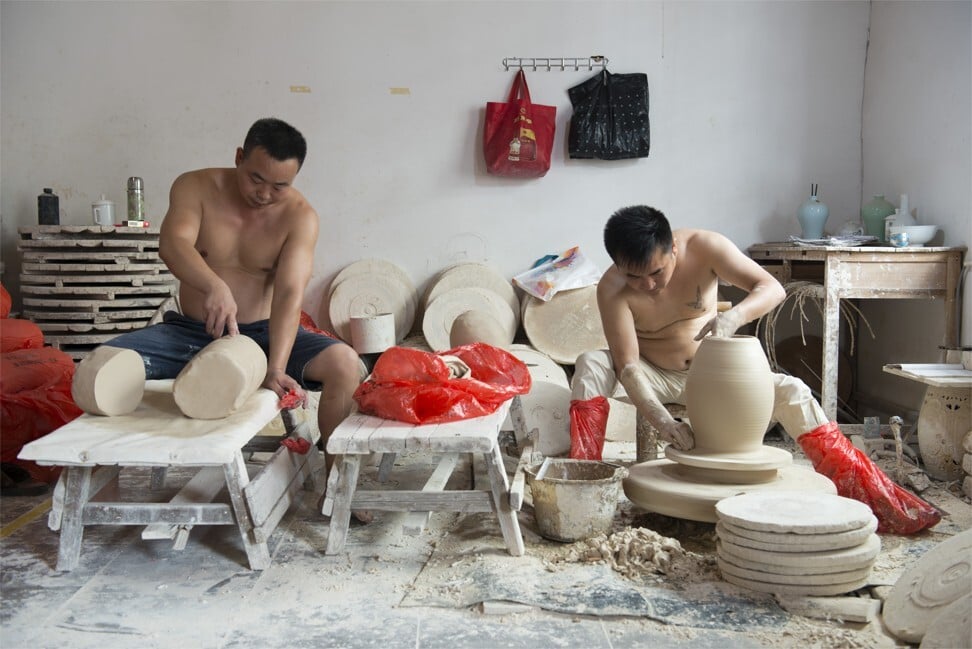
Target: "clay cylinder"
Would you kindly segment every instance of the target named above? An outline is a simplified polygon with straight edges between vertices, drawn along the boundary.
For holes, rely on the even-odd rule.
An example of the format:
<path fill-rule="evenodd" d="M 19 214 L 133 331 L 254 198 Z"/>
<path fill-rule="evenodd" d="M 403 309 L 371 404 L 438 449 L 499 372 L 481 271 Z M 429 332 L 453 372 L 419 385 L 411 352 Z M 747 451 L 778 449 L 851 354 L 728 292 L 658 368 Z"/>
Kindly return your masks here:
<path fill-rule="evenodd" d="M 357 353 L 361 354 L 380 353 L 395 345 L 396 332 L 394 314 L 390 313 L 380 313 L 380 314 L 360 316 L 351 316 L 349 322 L 350 334 L 352 346 Z"/>
<path fill-rule="evenodd" d="M 103 345 L 97 348 L 87 355 L 76 368 L 72 381 L 72 396 L 76 404 L 87 413 L 96 415 L 109 416 L 127 415 L 136 410 L 143 397 L 146 375 L 144 364 L 140 355 L 134 350 Z"/>
<path fill-rule="evenodd" d="M 767 359 L 756 337 L 736 335 L 730 338 L 706 337 L 702 342 L 690 367 L 686 384 L 686 402 L 688 418 L 695 435 L 696 452 L 723 453 L 753 452 L 759 450 L 772 414 L 774 402 L 774 385 Z"/>
<path fill-rule="evenodd" d="M 207 344 L 182 370 L 173 383 L 173 396 L 177 406 L 187 417 L 201 419 L 219 419 L 227 416 L 236 410 L 261 386 L 267 371 L 267 359 L 262 349 L 252 338 L 242 335 L 224 337 Z"/>

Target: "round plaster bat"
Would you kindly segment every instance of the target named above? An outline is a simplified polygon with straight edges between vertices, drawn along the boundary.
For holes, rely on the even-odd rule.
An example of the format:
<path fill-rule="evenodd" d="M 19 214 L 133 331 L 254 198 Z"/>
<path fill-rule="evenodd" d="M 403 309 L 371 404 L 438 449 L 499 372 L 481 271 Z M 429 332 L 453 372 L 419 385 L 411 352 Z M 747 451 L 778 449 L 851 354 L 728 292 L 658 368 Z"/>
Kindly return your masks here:
<path fill-rule="evenodd" d="M 249 337 L 241 335 L 223 337 L 210 343 L 193 358 L 178 375 L 173 384 L 173 397 L 178 407 L 186 417 L 200 419 L 219 419 L 227 416 L 236 410 L 261 386 L 267 371 L 267 359 L 259 345 Z"/>
<path fill-rule="evenodd" d="M 116 416 L 129 414 L 137 408 L 142 399 L 144 391 L 146 376 L 144 364 L 140 354 L 130 349 L 102 345 L 87 355 L 76 368 L 72 382 L 72 396 L 76 404 L 84 411 L 90 414 L 106 416 Z"/>

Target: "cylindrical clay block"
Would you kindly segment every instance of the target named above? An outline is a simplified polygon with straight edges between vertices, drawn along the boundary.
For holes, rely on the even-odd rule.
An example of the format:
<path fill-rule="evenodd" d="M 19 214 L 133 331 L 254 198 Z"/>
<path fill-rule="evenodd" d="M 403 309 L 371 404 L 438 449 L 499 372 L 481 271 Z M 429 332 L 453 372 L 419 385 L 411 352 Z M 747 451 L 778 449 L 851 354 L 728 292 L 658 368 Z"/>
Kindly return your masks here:
<path fill-rule="evenodd" d="M 75 370 L 72 383 L 72 396 L 76 404 L 87 413 L 106 416 L 116 416 L 128 414 L 134 411 L 141 401 L 144 391 L 146 375 L 142 357 L 133 350 L 102 345 L 95 349 L 85 357 Z"/>
<path fill-rule="evenodd" d="M 200 419 L 219 419 L 227 416 L 236 410 L 261 386 L 267 371 L 267 359 L 259 345 L 249 337 L 241 335 L 223 337 L 210 343 L 187 364 L 176 378 L 173 388 L 174 401 L 185 416 Z"/>

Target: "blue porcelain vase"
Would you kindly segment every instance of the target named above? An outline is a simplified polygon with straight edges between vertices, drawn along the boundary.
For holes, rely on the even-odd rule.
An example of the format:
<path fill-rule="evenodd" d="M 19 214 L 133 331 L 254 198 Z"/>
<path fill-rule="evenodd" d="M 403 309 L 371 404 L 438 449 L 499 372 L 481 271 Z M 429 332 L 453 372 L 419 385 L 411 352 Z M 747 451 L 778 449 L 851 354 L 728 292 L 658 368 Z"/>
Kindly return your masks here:
<path fill-rule="evenodd" d="M 826 204 L 820 201 L 815 193 L 813 194 L 801 205 L 797 212 L 797 218 L 802 228 L 801 238 L 806 239 L 819 239 L 823 238 L 825 224 L 829 216 L 829 210 Z"/>

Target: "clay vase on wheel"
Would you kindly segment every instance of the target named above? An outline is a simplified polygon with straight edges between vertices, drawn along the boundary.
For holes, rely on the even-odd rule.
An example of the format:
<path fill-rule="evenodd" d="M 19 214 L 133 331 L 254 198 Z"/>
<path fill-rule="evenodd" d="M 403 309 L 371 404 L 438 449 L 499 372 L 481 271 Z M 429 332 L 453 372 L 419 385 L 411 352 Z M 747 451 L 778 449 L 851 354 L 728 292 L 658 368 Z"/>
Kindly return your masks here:
<path fill-rule="evenodd" d="M 715 453 L 745 453 L 759 450 L 773 411 L 774 387 L 769 365 L 758 339 L 752 336 L 737 335 L 730 338 L 707 337 L 703 340 L 689 369 L 686 386 L 687 415 L 695 435 L 695 447 L 692 454 Z"/>

